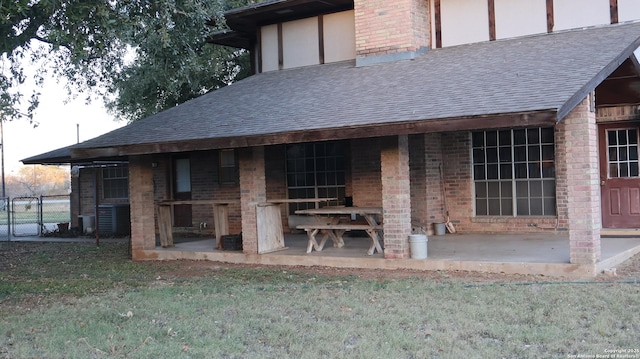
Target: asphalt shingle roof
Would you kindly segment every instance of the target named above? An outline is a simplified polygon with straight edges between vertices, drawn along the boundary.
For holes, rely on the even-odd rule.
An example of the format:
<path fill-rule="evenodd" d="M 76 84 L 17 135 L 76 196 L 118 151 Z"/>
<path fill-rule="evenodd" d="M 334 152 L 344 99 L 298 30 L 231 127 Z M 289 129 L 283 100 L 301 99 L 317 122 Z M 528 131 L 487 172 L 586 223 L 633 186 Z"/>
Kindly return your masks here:
<path fill-rule="evenodd" d="M 238 137 L 382 124 L 547 110 L 556 111 L 560 120 L 590 91 L 607 76 L 640 45 L 640 23 L 633 23 L 599 27 L 431 50 L 413 60 L 358 67 L 352 61 L 261 73 L 73 147 L 85 149 Z"/>
<path fill-rule="evenodd" d="M 20 161 L 25 165 L 30 164 L 66 164 L 70 162 L 71 155 L 70 152 L 70 145 L 65 147 L 61 148 L 26 158 Z"/>

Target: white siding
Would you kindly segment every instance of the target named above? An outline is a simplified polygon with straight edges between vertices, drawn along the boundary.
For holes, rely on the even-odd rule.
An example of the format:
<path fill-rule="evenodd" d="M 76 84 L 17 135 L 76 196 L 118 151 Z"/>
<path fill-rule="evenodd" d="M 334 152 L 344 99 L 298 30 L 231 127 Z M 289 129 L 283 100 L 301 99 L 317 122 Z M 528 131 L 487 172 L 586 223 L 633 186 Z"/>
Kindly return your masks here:
<path fill-rule="evenodd" d="M 356 57 L 355 42 L 355 22 L 354 11 L 352 10 L 327 15 L 323 16 L 324 55 L 325 63 L 354 59 Z"/>
<path fill-rule="evenodd" d="M 283 48 L 283 68 L 289 68 L 319 64 L 319 42 L 318 21 L 317 17 L 309 18 L 288 22 L 282 24 Z"/>
<path fill-rule="evenodd" d="M 610 16 L 610 0 L 554 0 L 554 31 L 578 28 L 597 25 L 610 24 L 611 17 Z"/>
<path fill-rule="evenodd" d="M 278 36 L 277 25 L 270 25 L 261 27 L 261 52 L 262 72 L 273 71 L 279 69 L 278 58 Z"/>
<path fill-rule="evenodd" d="M 618 0 L 618 5 L 619 21 L 621 22 L 640 19 L 640 1 L 636 0 Z"/>
<path fill-rule="evenodd" d="M 485 0 L 444 0 L 441 2 L 442 42 L 443 47 L 475 42 L 488 41 L 489 37 L 488 10 L 488 2 Z"/>
<path fill-rule="evenodd" d="M 546 4 L 546 0 L 495 0 L 496 34 L 496 39 L 515 37 L 539 33 L 547 33 Z"/>

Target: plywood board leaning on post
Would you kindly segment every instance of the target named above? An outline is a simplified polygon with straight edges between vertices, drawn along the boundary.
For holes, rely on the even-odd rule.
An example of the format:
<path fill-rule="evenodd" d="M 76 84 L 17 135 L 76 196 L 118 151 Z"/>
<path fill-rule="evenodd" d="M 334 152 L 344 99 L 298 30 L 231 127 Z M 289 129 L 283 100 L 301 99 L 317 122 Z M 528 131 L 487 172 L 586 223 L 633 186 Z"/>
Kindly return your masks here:
<path fill-rule="evenodd" d="M 258 253 L 262 254 L 285 249 L 284 240 L 284 235 L 280 207 L 278 203 L 262 203 L 257 205 L 256 211 L 257 221 L 258 247 Z"/>

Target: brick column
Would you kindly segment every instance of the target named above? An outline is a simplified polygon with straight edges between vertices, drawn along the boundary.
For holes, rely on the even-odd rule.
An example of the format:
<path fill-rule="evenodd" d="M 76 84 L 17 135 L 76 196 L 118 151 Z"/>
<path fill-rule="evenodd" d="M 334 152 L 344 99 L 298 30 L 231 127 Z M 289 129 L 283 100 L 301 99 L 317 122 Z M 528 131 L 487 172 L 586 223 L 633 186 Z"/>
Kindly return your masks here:
<path fill-rule="evenodd" d="M 139 252 L 140 250 L 151 249 L 155 248 L 156 239 L 155 226 L 155 216 L 154 193 L 153 175 L 152 160 L 151 156 L 129 156 L 129 192 L 131 224 L 131 237 L 132 253 L 133 259 L 140 259 L 144 258 Z"/>
<path fill-rule="evenodd" d="M 558 167 L 567 173 L 563 174 L 558 172 L 559 184 L 565 182 L 566 196 L 562 192 L 562 187 L 558 185 L 558 198 L 566 198 L 566 212 L 569 231 L 570 249 L 570 263 L 587 264 L 595 263 L 601 259 L 600 235 L 601 225 L 601 205 L 599 169 L 598 139 L 595 113 L 590 111 L 588 100 L 585 100 L 557 125 L 556 137 L 559 161 L 565 161 Z"/>
<path fill-rule="evenodd" d="M 384 223 L 383 227 L 384 233 L 385 258 L 409 258 L 409 246 L 408 237 L 411 233 L 411 196 L 408 136 L 403 135 L 396 137 L 387 137 L 382 139 L 380 159 L 381 163 L 382 197 Z"/>
<path fill-rule="evenodd" d="M 239 170 L 241 201 L 242 232 L 243 242 L 243 252 L 249 254 L 254 254 L 258 253 L 258 241 L 257 226 L 256 205 L 257 203 L 266 201 L 266 185 L 264 147 L 255 147 L 242 149 L 238 151 L 239 161 Z"/>

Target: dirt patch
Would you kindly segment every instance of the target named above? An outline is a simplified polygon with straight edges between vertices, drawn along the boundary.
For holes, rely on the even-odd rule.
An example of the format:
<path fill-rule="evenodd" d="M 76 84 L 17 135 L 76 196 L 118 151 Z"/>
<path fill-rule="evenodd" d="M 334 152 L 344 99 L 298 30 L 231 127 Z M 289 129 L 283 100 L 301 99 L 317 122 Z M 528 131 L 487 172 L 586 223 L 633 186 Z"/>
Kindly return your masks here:
<path fill-rule="evenodd" d="M 153 266 L 162 275 L 180 278 L 200 277 L 215 271 L 232 268 L 244 268 L 278 270 L 296 272 L 317 276 L 338 276 L 342 277 L 353 276 L 369 280 L 386 280 L 412 278 L 419 278 L 441 282 L 452 280 L 473 283 L 507 283 L 530 282 L 559 282 L 574 281 L 574 279 L 563 278 L 540 275 L 518 275 L 498 273 L 486 273 L 466 271 L 424 271 L 399 269 L 395 270 L 379 269 L 341 268 L 311 266 L 272 266 L 245 264 L 233 264 L 217 262 L 180 260 L 176 262 L 176 266 L 169 271 L 166 270 L 167 262 L 159 261 L 144 262 L 149 266 Z M 640 255 L 637 255 L 615 269 L 615 272 L 608 274 L 600 274 L 592 281 L 603 282 L 634 281 L 640 282 Z"/>

